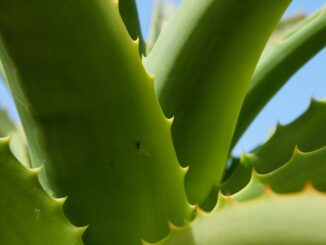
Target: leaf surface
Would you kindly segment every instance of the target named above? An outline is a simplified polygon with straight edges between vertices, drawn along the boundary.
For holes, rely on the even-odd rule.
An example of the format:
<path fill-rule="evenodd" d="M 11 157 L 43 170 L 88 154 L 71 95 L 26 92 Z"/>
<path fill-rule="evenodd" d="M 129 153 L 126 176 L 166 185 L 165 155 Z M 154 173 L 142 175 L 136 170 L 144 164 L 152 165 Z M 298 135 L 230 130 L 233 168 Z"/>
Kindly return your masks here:
<path fill-rule="evenodd" d="M 279 168 L 289 161 L 293 154 L 293 149 L 297 146 L 301 151 L 308 152 L 324 147 L 326 144 L 326 139 L 320 135 L 326 135 L 325 126 L 324 126 L 326 119 L 326 103 L 323 101 L 312 100 L 310 105 L 306 112 L 290 124 L 283 126 L 279 124 L 275 132 L 265 143 L 260 146 L 251 154 L 244 154 L 235 170 L 226 181 L 222 184 L 222 191 L 226 194 L 234 194 L 243 188 L 250 180 L 253 166 L 259 174 L 269 173 Z"/>
<path fill-rule="evenodd" d="M 300 194 L 278 195 L 270 192 L 266 193 L 257 199 L 241 203 L 229 203 L 221 209 L 211 214 L 201 215 L 192 223 L 184 228 L 173 228 L 169 237 L 157 244 L 162 245 L 177 245 L 181 244 L 194 245 L 214 245 L 218 244 L 225 245 L 232 244 L 236 245 L 251 244 L 322 244 L 326 242 L 326 235 L 323 231 L 326 221 L 323 214 L 326 212 L 326 198 L 325 194 L 320 193 L 310 188 L 308 188 Z"/>
<path fill-rule="evenodd" d="M 273 96 L 288 80 L 293 74 L 316 54 L 326 46 L 326 7 L 321 9 L 321 10 L 309 17 L 288 34 L 279 41 L 269 50 L 268 54 L 263 57 L 258 64 L 251 81 L 249 89 L 242 107 L 232 145 L 233 147 L 247 128 L 264 106 Z"/>
<path fill-rule="evenodd" d="M 267 1 L 251 0 L 247 1 L 237 0 L 194 0 L 192 1 L 183 1 L 175 14 L 163 30 L 148 57 L 143 61 L 149 72 L 156 74 L 155 86 L 156 92 L 163 110 L 167 117 L 175 116 L 172 129 L 173 139 L 178 157 L 182 165 L 190 167 L 185 180 L 186 191 L 191 203 L 203 204 L 215 185 L 219 185 L 222 177 L 238 115 L 254 69 L 264 46 L 290 0 Z"/>
<path fill-rule="evenodd" d="M 55 197 L 70 196 L 64 207 L 67 217 L 78 226 L 90 225 L 85 234 L 84 239 L 85 244 L 133 244 L 140 244 L 142 239 L 157 241 L 167 234 L 168 230 L 167 220 L 180 226 L 189 218 L 191 212 L 183 186 L 184 172 L 179 165 L 173 146 L 170 129 L 171 125 L 162 112 L 154 92 L 153 80 L 146 72 L 141 62 L 137 42 L 132 41 L 121 19 L 117 1 L 62 0 L 52 1 L 35 0 L 27 2 L 22 0 L 0 0 L 0 29 L 1 37 L 0 54 L 28 140 L 33 166 L 44 165 L 44 172 L 41 178 L 43 186 Z"/>
<path fill-rule="evenodd" d="M 41 187 L 38 181 L 37 176 L 39 170 L 35 170 L 27 169 L 18 162 L 9 149 L 9 140 L 0 138 L 0 192 L 1 196 L 0 201 L 0 230 L 1 244 L 20 245 L 22 244 L 27 245 L 44 244 L 53 245 L 82 245 L 82 234 L 86 228 L 78 228 L 69 223 L 63 213 L 62 206 L 64 200 L 55 200 L 48 196 Z"/>

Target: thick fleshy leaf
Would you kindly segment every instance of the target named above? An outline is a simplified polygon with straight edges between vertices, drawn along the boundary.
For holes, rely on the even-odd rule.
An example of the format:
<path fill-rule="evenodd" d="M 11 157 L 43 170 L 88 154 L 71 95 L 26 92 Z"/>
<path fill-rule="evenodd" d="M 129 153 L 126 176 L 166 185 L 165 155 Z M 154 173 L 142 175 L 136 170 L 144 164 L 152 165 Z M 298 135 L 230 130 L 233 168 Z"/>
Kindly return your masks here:
<path fill-rule="evenodd" d="M 18 109 L 28 140 L 32 161 L 35 166 L 44 165 L 44 173 L 41 178 L 44 187 L 57 197 L 70 196 L 64 207 L 69 219 L 78 226 L 90 225 L 83 238 L 86 244 L 98 244 L 133 245 L 140 244 L 142 238 L 151 241 L 158 240 L 168 233 L 167 220 L 181 226 L 191 213 L 183 186 L 184 172 L 179 165 L 173 146 L 170 129 L 171 123 L 164 117 L 154 92 L 153 80 L 147 74 L 141 62 L 137 43 L 132 41 L 121 19 L 117 1 L 61 0 L 52 1 L 36 0 L 29 1 L 19 0 L 0 0 L 0 29 L 1 37 L 0 54 Z"/>
<path fill-rule="evenodd" d="M 0 137 L 5 137 L 9 135 L 15 128 L 15 126 L 11 119 L 9 117 L 7 111 L 3 110 L 5 109 L 0 108 Z"/>
<path fill-rule="evenodd" d="M 129 33 L 133 40 L 139 39 L 139 50 L 140 54 L 145 54 L 146 50 L 146 45 L 141 32 L 140 23 L 136 4 L 135 0 L 118 0 L 119 4 L 119 8 L 121 16 Z"/>
<path fill-rule="evenodd" d="M 295 148 L 292 158 L 285 164 L 279 168 L 267 174 L 257 174 L 257 178 L 262 182 L 269 185 L 274 191 L 282 193 L 283 192 L 293 192 L 301 190 L 306 182 L 311 181 L 315 188 L 326 193 L 326 146 L 317 150 L 310 152 L 305 153 L 300 151 L 298 148 Z"/>
<path fill-rule="evenodd" d="M 223 245 L 262 244 L 322 244 L 326 243 L 326 234 L 322 231 L 326 225 L 326 220 L 324 216 L 326 212 L 326 195 L 307 187 L 301 194 L 279 195 L 268 191 L 258 199 L 240 203 L 233 202 L 229 199 L 223 208 L 210 214 L 202 214 L 193 222 L 184 228 L 172 228 L 170 236 L 155 245 L 177 245 L 181 244 L 194 245 L 214 245 L 219 244 Z"/>
<path fill-rule="evenodd" d="M 288 80 L 293 74 L 316 54 L 326 46 L 326 7 L 320 10 L 320 11 L 309 17 L 291 32 L 279 41 L 276 42 L 274 47 L 270 49 L 267 55 L 260 60 L 253 76 L 249 89 L 242 107 L 238 122 L 236 131 L 234 135 L 232 146 L 236 144 L 238 140 L 256 116 L 264 106 L 273 96 Z"/>
<path fill-rule="evenodd" d="M 279 125 L 273 135 L 267 141 L 251 154 L 244 154 L 238 166 L 227 180 L 223 183 L 222 188 L 224 194 L 232 194 L 242 189 L 249 181 L 253 167 L 255 167 L 258 173 L 268 173 L 280 167 L 291 159 L 295 146 L 306 152 L 316 150 L 326 145 L 326 138 L 320 135 L 326 135 L 325 120 L 326 122 L 326 102 L 320 101 L 312 100 L 310 106 L 306 112 L 294 121 L 288 125 L 283 126 Z"/>
<path fill-rule="evenodd" d="M 264 51 L 262 54 L 261 58 L 269 53 L 270 49 L 275 46 L 275 43 L 279 42 L 277 41 L 283 38 L 292 31 L 300 24 L 305 20 L 306 16 L 303 12 L 300 12 L 281 20 L 273 32 L 268 42 L 265 47 Z"/>
<path fill-rule="evenodd" d="M 152 13 L 150 30 L 149 37 L 147 43 L 147 55 L 151 50 L 152 48 L 160 34 L 163 28 L 167 23 L 167 22 L 175 12 L 177 8 L 176 4 L 172 2 L 161 0 L 156 0 L 153 2 L 153 6 L 154 5 Z"/>
<path fill-rule="evenodd" d="M 0 230 L 1 244 L 20 245 L 22 244 L 27 245 L 46 244 L 51 245 L 75 245 L 82 244 L 82 234 L 86 228 L 78 228 L 69 223 L 63 213 L 62 207 L 64 200 L 55 200 L 48 196 L 41 187 L 36 176 L 40 170 L 31 170 L 24 167 L 17 161 L 10 151 L 9 144 L 9 139 L 0 139 Z"/>
<path fill-rule="evenodd" d="M 232 196 L 233 199 L 240 201 L 251 199 L 256 197 L 262 194 L 266 185 L 274 191 L 280 193 L 299 192 L 304 186 L 308 182 L 320 191 L 326 192 L 326 147 L 319 148 L 321 149 L 305 153 L 296 148 L 294 150 L 291 159 L 285 164 L 272 172 L 265 174 L 260 174 L 255 171 L 253 172 L 249 183 L 241 190 Z"/>
<path fill-rule="evenodd" d="M 30 167 L 29 157 L 27 147 L 26 139 L 22 128 L 20 124 L 15 123 L 10 119 L 8 114 L 6 110 L 0 108 L 0 137 L 5 137 L 10 136 L 11 138 L 10 146 L 16 158 L 18 158 L 19 162 L 20 162 L 27 167 Z"/>
<path fill-rule="evenodd" d="M 237 118 L 254 69 L 264 46 L 290 0 L 269 0 L 265 1 L 255 0 L 244 1 L 240 0 L 206 0 L 208 1 L 194 0 L 192 1 L 182 1 L 177 11 L 161 34 L 149 55 L 144 61 L 146 68 L 152 73 L 156 74 L 155 89 L 163 110 L 168 117 L 174 116 L 174 121 L 172 129 L 173 139 L 181 164 L 190 167 L 185 180 L 185 186 L 190 202 L 202 204 L 211 192 L 215 185 L 219 185 L 223 174 Z"/>

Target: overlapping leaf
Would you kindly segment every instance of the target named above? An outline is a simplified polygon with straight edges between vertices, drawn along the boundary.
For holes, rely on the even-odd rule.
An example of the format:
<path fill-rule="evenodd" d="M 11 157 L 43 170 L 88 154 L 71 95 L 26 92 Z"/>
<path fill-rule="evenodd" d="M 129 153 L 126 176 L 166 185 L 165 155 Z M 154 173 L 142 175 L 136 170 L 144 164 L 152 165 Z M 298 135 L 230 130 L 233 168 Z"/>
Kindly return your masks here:
<path fill-rule="evenodd" d="M 46 244 L 51 245 L 82 245 L 82 234 L 86 228 L 78 228 L 69 223 L 65 217 L 62 210 L 63 200 L 55 200 L 48 196 L 41 187 L 38 181 L 37 176 L 39 170 L 35 170 L 25 169 L 15 158 L 11 153 L 9 147 L 9 139 L 0 138 L 0 230 L 1 244 L 20 245 L 22 244 L 27 245 Z"/>
<path fill-rule="evenodd" d="M 152 73 L 156 73 L 155 89 L 163 110 L 168 117 L 174 116 L 175 120 L 172 128 L 173 138 L 178 157 L 181 163 L 190 167 L 185 180 L 186 189 L 190 202 L 203 204 L 215 185 L 219 184 L 223 173 L 237 118 L 253 71 L 264 46 L 282 14 L 290 1 L 286 0 L 270 1 L 262 1 L 254 0 L 246 1 L 232 0 L 228 1 L 220 0 L 194 0 L 192 1 L 183 1 L 174 16 L 163 30 L 149 55 L 144 61 L 146 68 Z"/>
<path fill-rule="evenodd" d="M 137 42 L 132 41 L 121 19 L 117 1 L 60 0 L 54 1 L 46 1 L 0 0 L 0 54 L 28 140 L 32 161 L 35 166 L 44 165 L 44 173 L 41 177 L 43 186 L 56 197 L 69 196 L 64 208 L 69 219 L 78 226 L 90 225 L 84 236 L 85 244 L 140 244 L 142 238 L 151 241 L 158 240 L 168 233 L 167 220 L 180 226 L 190 217 L 191 212 L 185 193 L 183 185 L 184 172 L 179 165 L 174 150 L 170 131 L 171 123 L 164 117 L 154 92 L 153 79 L 149 77 L 142 65 L 139 55 Z"/>
<path fill-rule="evenodd" d="M 271 48 L 266 56 L 262 57 L 254 73 L 251 83 L 241 110 L 233 140 L 232 146 L 234 146 L 255 117 L 264 106 L 273 96 L 288 80 L 293 74 L 316 54 L 326 46 L 326 9 L 324 6 L 321 10 L 309 17 L 288 34 L 280 40 L 276 42 L 275 46 Z"/>

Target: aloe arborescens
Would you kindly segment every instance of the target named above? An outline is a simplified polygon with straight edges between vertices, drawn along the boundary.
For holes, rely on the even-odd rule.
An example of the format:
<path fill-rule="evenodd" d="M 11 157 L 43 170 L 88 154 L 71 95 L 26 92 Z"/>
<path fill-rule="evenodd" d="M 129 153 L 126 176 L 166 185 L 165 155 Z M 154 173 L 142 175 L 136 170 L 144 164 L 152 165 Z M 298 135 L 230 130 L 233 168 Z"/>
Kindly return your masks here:
<path fill-rule="evenodd" d="M 0 54 L 3 77 L 12 91 L 26 136 L 17 138 L 14 144 L 6 137 L 0 140 L 0 188 L 2 199 L 0 203 L 0 234 L 5 244 L 108 244 L 136 245 L 144 243 L 159 244 L 216 244 L 326 242 L 326 237 L 320 229 L 326 221 L 318 214 L 325 211 L 326 197 L 317 191 L 326 191 L 326 181 L 322 177 L 326 172 L 325 142 L 320 135 L 325 133 L 322 121 L 325 116 L 325 102 L 314 100 L 310 109 L 294 123 L 278 130 L 271 139 L 251 153 L 233 161 L 230 169 L 225 169 L 231 149 L 262 107 L 299 67 L 326 45 L 326 13 L 324 9 L 298 25 L 291 34 L 259 58 L 290 0 L 206 0 L 183 0 L 170 21 L 163 28 L 148 54 L 141 34 L 134 0 L 78 1 L 72 0 L 44 1 L 0 0 Z M 13 134 L 18 130 L 6 118 L 6 124 L 1 129 L 3 136 Z M 259 227 L 256 232 L 244 230 L 244 227 Z M 310 215 L 319 226 L 310 226 Z M 23 149 L 27 143 L 29 156 Z M 280 196 L 272 192 L 288 193 Z M 20 165 L 20 160 L 28 169 Z"/>

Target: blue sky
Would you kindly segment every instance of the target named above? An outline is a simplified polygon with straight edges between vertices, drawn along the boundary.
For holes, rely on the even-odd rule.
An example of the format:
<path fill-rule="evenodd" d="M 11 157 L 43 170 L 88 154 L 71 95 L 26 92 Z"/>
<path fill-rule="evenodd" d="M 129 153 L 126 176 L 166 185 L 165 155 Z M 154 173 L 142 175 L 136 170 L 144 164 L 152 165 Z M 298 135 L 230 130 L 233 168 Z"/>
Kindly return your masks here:
<path fill-rule="evenodd" d="M 236 147 L 234 153 L 238 155 L 243 151 L 248 151 L 258 144 L 266 139 L 269 131 L 275 127 L 278 121 L 284 124 L 289 123 L 304 111 L 308 106 L 311 96 L 318 98 L 326 98 L 326 49 L 324 49 L 301 69 L 298 73 L 294 75 L 278 94 L 271 100 L 263 111 L 259 115 Z M 311 13 L 326 4 L 326 0 L 293 0 L 291 5 L 285 13 L 286 17 L 299 11 L 303 11 L 307 13 Z M 152 0 L 137 0 L 142 28 L 145 36 L 147 38 L 150 21 L 152 5 Z M 17 116 L 13 109 L 13 105 L 12 100 L 6 91 L 5 87 L 0 82 L 0 106 L 10 109 L 12 117 L 16 118 Z M 178 4 L 179 0 L 169 0 Z"/>

